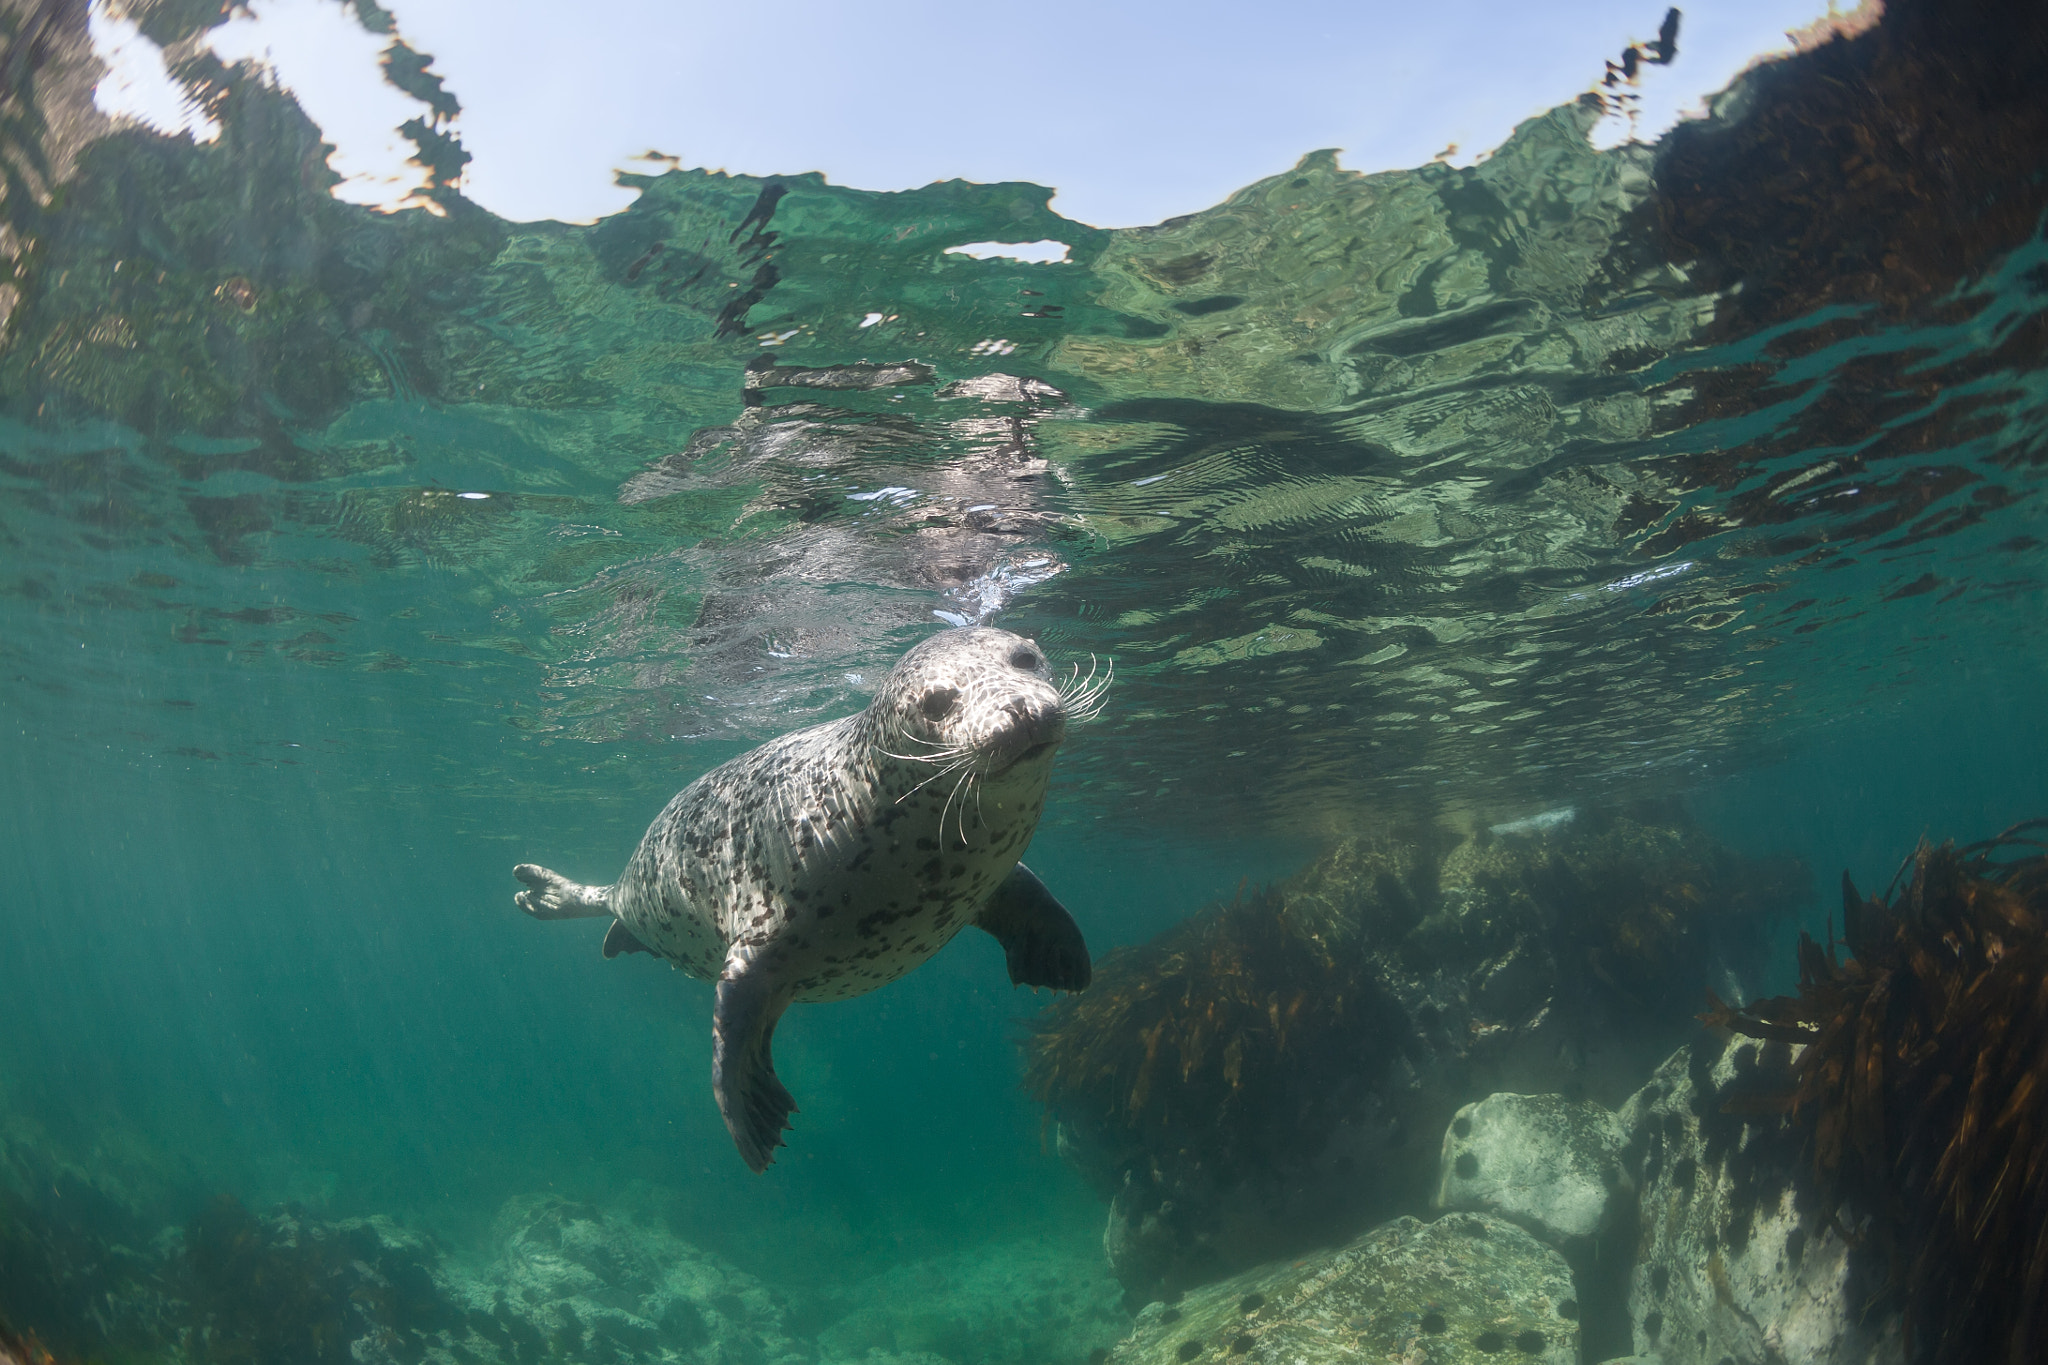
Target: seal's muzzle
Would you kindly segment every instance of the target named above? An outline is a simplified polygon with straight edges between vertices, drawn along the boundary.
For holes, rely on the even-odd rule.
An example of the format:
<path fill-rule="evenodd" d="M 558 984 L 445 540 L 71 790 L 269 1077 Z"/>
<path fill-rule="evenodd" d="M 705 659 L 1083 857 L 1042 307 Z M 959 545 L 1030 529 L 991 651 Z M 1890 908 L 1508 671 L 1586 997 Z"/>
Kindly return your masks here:
<path fill-rule="evenodd" d="M 1065 738 L 1065 718 L 1056 694 L 1048 698 L 1019 696 L 1003 705 L 1003 726 L 986 742 L 985 751 L 988 755 L 987 771 L 992 774 L 1004 772 L 1018 763 L 1046 756 Z"/>

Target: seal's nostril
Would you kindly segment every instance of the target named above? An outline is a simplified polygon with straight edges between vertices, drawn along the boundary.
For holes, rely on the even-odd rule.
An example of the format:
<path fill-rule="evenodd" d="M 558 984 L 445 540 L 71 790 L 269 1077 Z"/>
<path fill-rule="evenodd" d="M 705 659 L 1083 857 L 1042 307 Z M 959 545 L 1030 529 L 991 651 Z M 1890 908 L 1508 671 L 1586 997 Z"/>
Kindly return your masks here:
<path fill-rule="evenodd" d="M 960 697 L 959 689 L 943 686 L 934 689 L 926 694 L 919 705 L 923 713 L 929 719 L 935 721 L 943 719 L 953 711 L 957 705 Z"/>

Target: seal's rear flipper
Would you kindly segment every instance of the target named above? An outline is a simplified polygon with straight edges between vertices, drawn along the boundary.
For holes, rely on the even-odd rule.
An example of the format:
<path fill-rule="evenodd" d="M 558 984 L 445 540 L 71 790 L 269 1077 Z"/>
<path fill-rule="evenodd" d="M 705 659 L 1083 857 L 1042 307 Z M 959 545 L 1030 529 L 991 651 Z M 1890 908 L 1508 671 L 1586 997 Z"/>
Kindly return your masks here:
<path fill-rule="evenodd" d="M 1093 974 L 1084 936 L 1072 917 L 1035 875 L 1020 862 L 997 888 L 974 923 L 997 939 L 1005 951 L 1007 968 L 1013 984 L 1050 987 L 1071 992 L 1086 988 Z"/>
<path fill-rule="evenodd" d="M 774 1073 L 771 1052 L 772 1032 L 788 1001 L 772 982 L 773 973 L 736 951 L 728 957 L 718 984 L 714 1020 L 713 1087 L 719 1108 L 741 1156 L 752 1171 L 762 1173 L 773 1160 L 773 1149 L 784 1144 L 780 1135 L 788 1126 L 788 1116 L 795 1108 L 793 1099 Z"/>
<path fill-rule="evenodd" d="M 515 876 L 530 888 L 515 895 L 515 904 L 523 911 L 536 918 L 548 920 L 609 915 L 610 887 L 592 887 L 572 882 L 552 871 L 532 864 L 520 864 L 513 869 Z"/>
<path fill-rule="evenodd" d="M 622 954 L 639 953 L 653 954 L 653 950 L 649 948 L 628 930 L 621 921 L 615 919 L 607 931 L 602 946 L 603 958 L 610 959 Z"/>

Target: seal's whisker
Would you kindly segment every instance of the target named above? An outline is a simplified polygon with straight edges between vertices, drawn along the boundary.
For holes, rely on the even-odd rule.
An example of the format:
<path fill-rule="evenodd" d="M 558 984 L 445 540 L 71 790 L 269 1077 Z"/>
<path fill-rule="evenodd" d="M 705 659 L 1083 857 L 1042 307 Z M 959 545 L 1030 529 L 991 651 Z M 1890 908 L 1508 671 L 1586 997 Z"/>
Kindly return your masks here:
<path fill-rule="evenodd" d="M 986 829 L 987 823 L 980 806 L 982 784 L 979 779 L 981 775 L 977 770 L 970 770 L 964 785 L 967 791 L 972 793 L 975 801 L 978 825 Z M 964 825 L 966 802 L 964 798 L 961 803 L 958 817 L 960 835 L 963 846 L 967 843 L 967 836 Z"/>
<path fill-rule="evenodd" d="M 1096 656 L 1090 655 L 1090 668 L 1085 676 L 1081 675 L 1077 664 L 1072 668 L 1067 684 L 1060 689 L 1062 700 L 1077 700 L 1088 695 L 1095 687 L 1098 664 Z"/>
<path fill-rule="evenodd" d="M 956 798 L 960 797 L 963 789 L 969 786 L 976 775 L 973 765 L 969 764 L 942 807 L 939 825 L 941 832 L 947 814 L 951 809 Z M 963 800 L 957 826 L 962 847 L 966 847 L 967 839 L 964 824 L 964 812 L 965 804 Z"/>
<path fill-rule="evenodd" d="M 920 762 L 944 762 L 968 752 L 970 746 L 963 744 L 937 747 L 925 754 L 912 754 L 898 753 L 878 747 L 876 751 L 886 756 L 903 761 Z"/>
<path fill-rule="evenodd" d="M 1097 665 L 1096 656 L 1091 652 L 1090 659 L 1090 667 L 1086 677 L 1081 677 L 1078 662 L 1071 666 L 1068 681 L 1058 689 L 1063 704 L 1085 692 L 1094 679 Z"/>
<path fill-rule="evenodd" d="M 897 798 L 896 803 L 900 803 L 940 778 L 950 775 L 964 766 L 972 768 L 972 757 L 968 756 L 957 761 L 938 768 L 932 774 Z"/>
<path fill-rule="evenodd" d="M 1061 708 L 1071 723 L 1085 723 L 1097 717 L 1106 703 L 1106 694 L 1114 679 L 1113 660 L 1107 661 L 1098 679 L 1096 658 L 1091 654 L 1091 667 L 1085 677 L 1080 676 L 1077 664 L 1068 684 L 1060 690 Z"/>
<path fill-rule="evenodd" d="M 956 782 L 942 806 L 941 812 L 938 823 L 938 830 L 941 844 L 943 845 L 943 832 L 945 819 L 950 811 L 953 800 L 959 794 L 960 786 L 966 780 L 964 774 L 960 782 Z"/>
<path fill-rule="evenodd" d="M 1101 678 L 1083 700 L 1084 709 L 1090 719 L 1099 714 L 1106 704 L 1108 694 L 1114 682 L 1113 666 L 1105 670 Z"/>
<path fill-rule="evenodd" d="M 1090 704 L 1093 711 L 1099 711 L 1106 701 L 1106 697 L 1115 680 L 1114 662 L 1112 658 L 1105 663 L 1102 675 L 1094 690 Z"/>

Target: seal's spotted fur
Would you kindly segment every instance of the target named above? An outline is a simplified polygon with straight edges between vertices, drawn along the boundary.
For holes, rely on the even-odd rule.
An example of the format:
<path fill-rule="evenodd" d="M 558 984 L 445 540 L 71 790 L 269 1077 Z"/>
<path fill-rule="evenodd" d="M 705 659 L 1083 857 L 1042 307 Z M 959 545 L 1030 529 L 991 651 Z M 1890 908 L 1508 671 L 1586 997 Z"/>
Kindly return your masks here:
<path fill-rule="evenodd" d="M 1064 735 L 1066 716 L 1043 655 L 1032 642 L 999 629 L 944 631 L 904 655 L 863 713 L 783 736 L 711 771 L 679 793 L 655 819 L 616 885 L 587 888 L 529 863 L 514 870 L 528 886 L 516 903 L 537 918 L 613 915 L 605 952 L 650 951 L 719 986 L 713 1081 L 728 1126 L 750 1167 L 765 1170 L 793 1104 L 772 1072 L 768 1040 L 786 1003 L 843 999 L 887 983 L 925 961 L 965 925 L 976 924 L 1003 942 L 1013 982 L 1079 990 L 1090 978 L 1086 946 L 1069 916 L 1018 860 L 1040 816 L 1054 750 Z"/>

